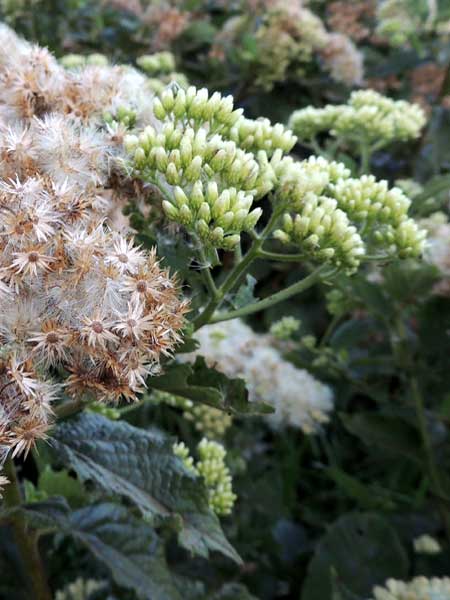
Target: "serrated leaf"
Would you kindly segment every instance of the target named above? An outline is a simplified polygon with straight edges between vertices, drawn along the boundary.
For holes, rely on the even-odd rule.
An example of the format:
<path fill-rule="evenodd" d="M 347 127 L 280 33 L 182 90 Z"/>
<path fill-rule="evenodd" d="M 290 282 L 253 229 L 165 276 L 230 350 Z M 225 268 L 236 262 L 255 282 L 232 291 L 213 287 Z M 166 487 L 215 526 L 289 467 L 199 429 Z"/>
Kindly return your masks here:
<path fill-rule="evenodd" d="M 402 456 L 418 464 L 422 464 L 421 444 L 417 431 L 411 426 L 404 421 L 398 418 L 372 413 L 358 413 L 360 414 L 349 415 L 341 414 L 340 416 L 347 430 L 361 439 L 367 446 L 376 448 L 376 450 L 381 448 L 394 456 Z"/>
<path fill-rule="evenodd" d="M 334 571 L 340 582 L 351 593 L 364 598 L 369 597 L 374 586 L 383 582 L 389 577 L 404 579 L 408 576 L 408 558 L 395 532 L 385 520 L 374 514 L 355 513 L 342 516 L 330 527 L 319 543 L 308 568 L 308 572 L 302 592 L 301 600 L 332 600 L 333 588 L 332 583 Z"/>
<path fill-rule="evenodd" d="M 167 392 L 235 414 L 267 414 L 273 412 L 273 407 L 267 404 L 248 401 L 248 394 L 244 380 L 237 378 L 232 379 L 213 368 L 208 367 L 203 357 L 198 356 L 194 364 L 176 363 L 170 366 L 162 376 L 150 378 L 149 387 Z"/>
<path fill-rule="evenodd" d="M 146 518 L 175 518 L 180 514 L 183 526 L 179 534 L 180 543 L 196 554 L 208 557 L 209 551 L 219 551 L 239 563 L 241 559 L 223 535 L 218 519 L 209 508 L 207 494 L 201 480 L 186 470 L 180 460 L 173 454 L 171 442 L 165 434 L 156 430 L 142 430 L 134 427 L 125 422 L 114 422 L 93 413 L 87 413 L 61 423 L 53 431 L 53 447 L 59 460 L 66 466 L 74 469 L 82 481 L 89 481 L 109 495 L 125 497 L 137 507 Z"/>
<path fill-rule="evenodd" d="M 108 567 L 115 582 L 120 586 L 134 591 L 141 600 L 181 600 L 182 596 L 177 591 L 166 563 L 162 544 L 153 528 L 142 520 L 132 516 L 126 508 L 112 503 L 105 503 L 89 506 L 72 512 L 63 498 L 53 498 L 45 502 L 30 504 L 14 509 L 24 513 L 30 525 L 36 528 L 50 527 L 72 537 L 87 547 L 98 560 Z"/>

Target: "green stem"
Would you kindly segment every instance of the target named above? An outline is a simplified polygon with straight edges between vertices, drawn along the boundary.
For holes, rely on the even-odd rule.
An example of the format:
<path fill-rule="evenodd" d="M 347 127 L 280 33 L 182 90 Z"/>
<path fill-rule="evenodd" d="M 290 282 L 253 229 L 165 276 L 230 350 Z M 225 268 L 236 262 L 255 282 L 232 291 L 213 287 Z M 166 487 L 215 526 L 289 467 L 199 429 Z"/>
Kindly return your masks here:
<path fill-rule="evenodd" d="M 216 296 L 211 299 L 204 309 L 193 321 L 194 331 L 198 329 L 209 322 L 216 309 L 219 307 L 228 292 L 230 292 L 249 268 L 253 261 L 257 259 L 261 250 L 263 244 L 275 227 L 283 211 L 283 207 L 280 206 L 273 210 L 272 214 L 266 226 L 260 235 L 254 235 L 254 240 L 248 252 L 234 267 L 218 289 Z"/>
<path fill-rule="evenodd" d="M 271 252 L 261 249 L 258 254 L 258 257 L 264 259 L 282 262 L 298 262 L 306 259 L 307 258 L 304 254 L 298 253 L 300 254 L 288 254 Z"/>
<path fill-rule="evenodd" d="M 218 292 L 216 285 L 211 273 L 210 267 L 206 258 L 205 252 L 200 245 L 199 252 L 201 262 L 202 276 L 209 293 L 211 294 L 212 298 L 217 298 Z"/>
<path fill-rule="evenodd" d="M 80 397 L 82 398 L 77 398 L 65 402 L 56 407 L 55 414 L 58 419 L 64 419 L 69 417 L 81 411 L 90 404 L 94 402 L 94 399 L 90 398 Z"/>
<path fill-rule="evenodd" d="M 370 164 L 372 152 L 371 148 L 368 142 L 364 140 L 360 144 L 361 161 L 360 166 L 359 173 L 360 177 L 361 175 L 369 173 L 370 169 Z"/>
<path fill-rule="evenodd" d="M 450 522 L 445 501 L 445 494 L 441 482 L 439 474 L 434 457 L 433 448 L 429 434 L 425 411 L 424 403 L 417 378 L 413 375 L 411 378 L 411 391 L 415 406 L 419 429 L 425 454 L 431 489 L 437 500 L 446 533 L 447 539 L 450 543 Z"/>
<path fill-rule="evenodd" d="M 239 309 L 232 311 L 219 313 L 211 316 L 209 322 L 214 323 L 220 322 L 236 318 L 240 318 L 268 308 L 304 291 L 319 281 L 324 272 L 330 266 L 325 264 L 319 267 L 309 275 L 302 280 L 262 300 L 247 305 Z"/>
<path fill-rule="evenodd" d="M 52 595 L 46 579 L 44 568 L 39 554 L 38 545 L 38 536 L 36 532 L 29 529 L 23 516 L 19 512 L 11 518 L 11 523 L 15 540 L 31 585 L 32 595 L 33 600 L 52 600 Z M 22 502 L 20 488 L 15 468 L 12 459 L 8 459 L 5 464 L 4 468 L 4 472 L 9 481 L 4 492 L 4 503 L 7 508 L 17 508 Z"/>

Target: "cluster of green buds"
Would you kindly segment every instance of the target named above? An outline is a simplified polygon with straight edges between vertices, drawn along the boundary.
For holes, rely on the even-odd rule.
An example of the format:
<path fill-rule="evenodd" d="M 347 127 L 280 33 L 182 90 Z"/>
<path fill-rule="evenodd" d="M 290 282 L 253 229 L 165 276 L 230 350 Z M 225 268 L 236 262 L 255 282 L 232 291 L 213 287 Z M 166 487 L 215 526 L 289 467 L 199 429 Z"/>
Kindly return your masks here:
<path fill-rule="evenodd" d="M 270 330 L 270 334 L 276 339 L 281 341 L 285 341 L 290 339 L 293 335 L 299 331 L 301 325 L 301 321 L 291 316 L 285 316 L 280 319 L 276 321 L 271 325 Z"/>
<path fill-rule="evenodd" d="M 418 1 L 404 0 L 382 0 L 378 2 L 376 14 L 377 20 L 376 34 L 385 39 L 394 47 L 399 47 L 404 45 L 420 33 L 424 23 L 427 21 L 427 13 L 429 9 L 429 3 L 425 0 Z"/>
<path fill-rule="evenodd" d="M 216 93 L 209 97 L 207 91 L 191 87 L 186 90 L 171 86 L 165 90 L 160 99 L 155 98 L 153 108 L 155 117 L 163 123 L 160 132 L 150 126 L 146 127 L 139 136 L 126 136 L 125 147 L 131 156 L 133 169 L 136 175 L 147 182 L 156 185 L 164 194 L 163 208 L 168 218 L 182 225 L 205 245 L 230 250 L 239 243 L 241 231 L 250 231 L 254 228 L 262 212 L 260 208 L 253 208 L 253 202 L 271 189 L 274 183 L 274 175 L 265 152 L 260 150 L 257 156 L 243 149 L 225 136 L 241 116 L 241 110 L 234 110 L 232 96 L 224 97 Z"/>
<path fill-rule="evenodd" d="M 196 431 L 204 435 L 209 439 L 221 439 L 232 424 L 232 416 L 223 411 L 208 405 L 193 402 L 188 399 L 165 392 L 157 391 L 152 394 L 152 401 L 159 403 L 163 403 L 183 411 L 183 417 L 192 423 Z"/>
<path fill-rule="evenodd" d="M 175 69 L 175 57 L 171 52 L 165 51 L 149 55 L 147 54 L 139 57 L 136 62 L 137 66 L 148 74 L 153 76 L 163 74 L 167 74 L 173 72 Z"/>
<path fill-rule="evenodd" d="M 348 104 L 332 106 L 327 106 L 321 109 L 308 108 L 296 111 L 291 116 L 289 124 L 300 140 L 307 142 L 323 132 L 329 132 L 333 136 L 358 145 L 362 142 L 378 149 L 395 141 L 406 141 L 418 137 L 426 121 L 425 113 L 420 106 L 403 100 L 395 101 L 380 94 L 373 90 L 359 90 L 351 94 Z"/>
<path fill-rule="evenodd" d="M 261 118 L 256 120 L 241 117 L 237 121 L 230 129 L 227 136 L 240 147 L 245 150 L 256 153 L 263 149 L 270 157 L 277 149 L 286 152 L 290 152 L 298 139 L 291 130 L 279 123 L 272 125 L 269 119 Z"/>
<path fill-rule="evenodd" d="M 197 451 L 199 459 L 195 464 L 193 459 L 190 455 L 189 450 L 183 442 L 174 444 L 173 448 L 174 454 L 178 456 L 182 461 L 187 470 L 202 477 L 208 491 L 209 503 L 210 507 L 216 514 L 224 516 L 230 514 L 237 498 L 232 489 L 232 477 L 225 461 L 226 457 L 226 450 L 220 443 L 203 438 L 197 447 Z"/>
<path fill-rule="evenodd" d="M 118 124 L 122 125 L 126 129 L 131 129 L 135 127 L 137 116 L 136 111 L 130 108 L 123 106 L 119 106 L 114 113 L 106 110 L 103 114 L 103 118 L 106 124 L 110 126 L 115 126 Z"/>
<path fill-rule="evenodd" d="M 71 53 L 65 55 L 60 59 L 60 63 L 67 69 L 78 69 L 83 68 L 87 66 L 99 66 L 101 67 L 109 65 L 109 61 L 107 57 L 100 53 L 93 53 L 86 55 Z"/>
<path fill-rule="evenodd" d="M 351 271 L 357 268 L 368 247 L 381 248 L 388 255 L 403 257 L 416 256 L 423 252 L 426 234 L 418 226 L 415 221 L 407 216 L 410 201 L 399 188 L 389 188 L 387 181 L 378 181 L 372 176 L 350 178 L 350 171 L 342 164 L 315 157 L 298 163 L 287 157 L 275 162 L 275 155 L 271 162 L 278 179 L 276 188 L 277 200 L 283 203 L 287 210 L 282 219 L 282 226 L 274 232 L 274 236 L 283 243 L 290 243 L 299 246 L 305 254 L 321 261 L 327 261 Z"/>

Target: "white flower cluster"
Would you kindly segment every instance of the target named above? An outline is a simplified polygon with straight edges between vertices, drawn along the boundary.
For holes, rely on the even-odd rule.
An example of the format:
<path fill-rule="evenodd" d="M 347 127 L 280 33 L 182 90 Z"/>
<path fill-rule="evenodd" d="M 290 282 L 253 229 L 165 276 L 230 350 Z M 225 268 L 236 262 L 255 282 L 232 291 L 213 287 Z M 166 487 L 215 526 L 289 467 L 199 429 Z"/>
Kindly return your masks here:
<path fill-rule="evenodd" d="M 209 504 L 211 508 L 216 514 L 225 516 L 230 514 L 237 498 L 232 489 L 232 478 L 229 470 L 226 464 L 226 450 L 220 443 L 203 438 L 197 446 L 197 452 L 200 459 L 195 463 L 186 446 L 183 442 L 174 444 L 173 448 L 174 452 L 183 462 L 186 468 L 193 473 L 202 477 L 208 492 Z"/>
<path fill-rule="evenodd" d="M 434 538 L 428 534 L 424 534 L 413 540 L 413 544 L 415 553 L 420 554 L 425 554 L 430 555 L 439 554 L 442 550 L 440 543 Z"/>
<path fill-rule="evenodd" d="M 440 272 L 442 276 L 442 281 L 435 286 L 435 292 L 446 296 L 450 295 L 450 223 L 446 214 L 442 212 L 435 212 L 427 218 L 419 221 L 420 225 L 428 231 L 427 243 L 424 253 L 424 257 L 427 262 L 435 266 Z"/>
<path fill-rule="evenodd" d="M 250 401 L 262 401 L 272 405 L 275 410 L 274 414 L 268 417 L 271 424 L 276 427 L 287 425 L 299 428 L 308 434 L 315 432 L 324 423 L 328 421 L 328 414 L 333 408 L 333 395 L 331 389 L 317 380 L 305 370 L 298 369 L 283 358 L 279 351 L 272 346 L 270 336 L 255 333 L 240 319 L 217 324 L 204 326 L 195 335 L 200 344 L 199 350 L 187 356 L 187 360 L 194 360 L 197 355 L 204 356 L 207 363 L 230 377 L 242 377 L 247 385 Z"/>
<path fill-rule="evenodd" d="M 320 109 L 315 109 L 310 107 L 296 111 L 291 116 L 289 125 L 300 140 L 308 141 L 323 132 L 328 132 L 332 135 L 351 143 L 358 143 L 362 141 L 380 148 L 394 141 L 405 141 L 417 138 L 426 122 L 426 117 L 422 108 L 418 105 L 401 100 L 395 101 L 372 90 L 360 90 L 352 93 L 348 103 L 344 105 L 329 105 Z"/>
<path fill-rule="evenodd" d="M 103 587 L 103 583 L 99 581 L 89 579 L 87 580 L 80 577 L 62 589 L 57 591 L 55 596 L 55 600 L 87 600 L 97 591 Z"/>
<path fill-rule="evenodd" d="M 103 123 L 102 112 L 124 105 L 135 112 L 137 119 L 148 118 L 147 107 L 152 95 L 139 95 L 141 75 L 120 68 L 90 66 L 75 72 L 65 70 L 46 50 L 25 43 L 3 25 L 0 29 L 0 236 L 0 447 L 15 454 L 29 451 L 37 438 L 44 438 L 52 420 L 52 404 L 59 392 L 59 385 L 52 382 L 49 371 L 68 372 L 65 390 L 75 396 L 86 392 L 102 399 L 132 398 L 145 386 L 145 378 L 158 370 L 160 357 L 171 353 L 179 340 L 187 305 L 180 300 L 176 282 L 159 266 L 154 252 L 147 253 L 107 224 L 114 194 L 121 196 L 120 174 L 115 165 L 122 152 L 117 129 L 112 131 Z"/>
<path fill-rule="evenodd" d="M 239 243 L 241 232 L 253 230 L 262 212 L 261 208 L 253 208 L 253 201 L 272 189 L 274 176 L 268 160 L 268 155 L 292 148 L 296 138 L 281 125 L 271 126 L 267 120 L 255 121 L 243 118 L 241 109 L 234 110 L 232 96 L 222 97 L 218 92 L 209 96 L 207 89 L 198 90 L 192 86 L 185 91 L 175 86 L 169 86 L 153 104 L 154 116 L 162 122 L 162 127 L 147 126 L 139 136 L 130 135 L 125 138 L 125 145 L 131 156 L 135 174 L 143 180 L 166 190 L 163 208 L 168 218 L 181 224 L 192 234 L 199 237 L 202 242 L 217 248 L 231 249 Z M 256 155 L 246 149 L 255 150 Z"/>
<path fill-rule="evenodd" d="M 409 582 L 404 582 L 392 579 L 390 579 L 386 582 L 385 587 L 375 587 L 373 591 L 374 597 L 372 600 L 450 600 L 450 578 L 446 577 L 442 578 L 435 578 L 417 577 Z"/>
<path fill-rule="evenodd" d="M 404 257 L 420 255 L 423 250 L 426 234 L 407 214 L 411 202 L 398 187 L 389 189 L 387 181 L 378 181 L 372 176 L 350 178 L 350 171 L 342 164 L 315 157 L 299 163 L 286 156 L 277 162 L 276 154 L 271 161 L 278 180 L 275 190 L 280 201 L 284 202 L 289 212 L 284 215 L 281 228 L 273 233 L 280 242 L 297 244 L 307 255 L 319 260 L 329 261 L 350 271 L 357 268 L 362 258 L 371 247 L 380 248 L 388 254 Z"/>

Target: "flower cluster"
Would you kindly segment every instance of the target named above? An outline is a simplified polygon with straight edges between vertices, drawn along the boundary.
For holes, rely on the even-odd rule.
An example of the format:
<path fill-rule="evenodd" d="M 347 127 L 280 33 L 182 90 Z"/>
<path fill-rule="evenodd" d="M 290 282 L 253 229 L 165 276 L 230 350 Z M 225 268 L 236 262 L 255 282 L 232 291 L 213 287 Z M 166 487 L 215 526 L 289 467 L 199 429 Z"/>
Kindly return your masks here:
<path fill-rule="evenodd" d="M 387 580 L 385 587 L 375 587 L 373 591 L 374 596 L 373 600 L 424 600 L 429 598 L 439 600 L 450 600 L 450 578 L 446 577 L 442 578 L 436 578 L 416 577 L 408 583 L 392 579 Z"/>
<path fill-rule="evenodd" d="M 390 44 L 395 47 L 400 47 L 404 45 L 420 31 L 422 30 L 423 24 L 426 20 L 422 10 L 417 10 L 422 2 L 416 2 L 412 4 L 411 0 L 383 0 L 378 4 L 377 15 L 376 13 L 377 21 L 376 33 L 381 37 L 389 41 Z M 421 8 L 425 7 L 427 2 L 423 2 Z"/>
<path fill-rule="evenodd" d="M 357 267 L 368 248 L 381 249 L 388 254 L 403 257 L 420 255 L 423 250 L 426 233 L 407 214 L 410 202 L 399 188 L 389 188 L 386 181 L 378 181 L 372 176 L 350 177 L 350 171 L 342 164 L 314 157 L 299 163 L 285 156 L 277 164 L 275 155 L 271 161 L 278 180 L 275 189 L 278 199 L 284 203 L 289 212 L 284 215 L 281 227 L 273 233 L 282 243 L 292 243 L 301 247 L 305 254 L 319 260 L 331 262 L 350 271 Z"/>
<path fill-rule="evenodd" d="M 152 394 L 151 399 L 158 403 L 164 403 L 175 408 L 180 408 L 183 412 L 183 417 L 192 422 L 195 429 L 209 439 L 219 439 L 223 437 L 232 423 L 232 416 L 223 411 L 208 405 L 193 402 L 188 399 L 165 392 L 157 391 Z"/>
<path fill-rule="evenodd" d="M 90 579 L 86 580 L 80 577 L 62 589 L 57 591 L 55 596 L 55 600 L 88 600 L 92 595 L 103 587 L 103 583 L 102 582 Z"/>
<path fill-rule="evenodd" d="M 320 109 L 308 108 L 295 111 L 291 116 L 289 125 L 300 140 L 306 141 L 310 140 L 322 132 L 327 132 L 350 143 L 358 144 L 362 142 L 380 148 L 395 141 L 406 141 L 418 137 L 426 121 L 425 113 L 420 106 L 401 100 L 395 101 L 372 90 L 361 90 L 352 93 L 348 103 L 344 105 L 330 105 Z"/>
<path fill-rule="evenodd" d="M 362 55 L 347 36 L 340 33 L 329 32 L 320 18 L 300 1 L 286 2 L 282 0 L 272 0 L 268 2 L 261 2 L 259 6 L 249 6 L 245 14 L 234 15 L 226 21 L 211 50 L 210 55 L 214 60 L 224 60 L 227 55 L 236 56 L 236 47 L 241 47 L 240 38 L 250 30 L 254 31 L 253 35 L 256 48 L 254 52 L 241 52 L 238 57 L 242 62 L 251 64 L 251 68 L 254 72 L 255 84 L 269 92 L 277 82 L 304 75 L 308 67 L 315 62 L 320 63 L 325 70 L 329 71 L 332 78 L 350 85 L 359 85 L 363 78 L 363 64 Z M 249 13 L 255 15 L 252 22 L 249 18 Z"/>
<path fill-rule="evenodd" d="M 276 339 L 281 341 L 288 340 L 300 329 L 301 321 L 291 316 L 285 316 L 280 319 L 272 324 L 270 328 L 270 334 Z"/>
<path fill-rule="evenodd" d="M 138 66 L 148 74 L 152 76 L 159 75 L 164 73 L 167 74 L 175 70 L 175 57 L 171 52 L 163 51 L 150 55 L 143 55 L 138 58 L 136 62 Z"/>
<path fill-rule="evenodd" d="M 249 142 L 253 148 L 266 147 L 271 152 L 280 147 L 292 147 L 296 139 L 281 126 L 271 126 L 265 122 L 252 122 L 242 118 L 242 110 L 234 110 L 232 96 L 224 97 L 217 93 L 209 95 L 206 89 L 199 90 L 190 86 L 186 91 L 170 85 L 161 96 L 161 100 L 155 99 L 153 107 L 155 117 L 163 123 L 158 127 L 147 126 L 139 136 L 131 135 L 126 137 L 125 145 L 132 158 L 134 173 L 143 180 L 165 190 L 162 205 L 168 218 L 179 223 L 204 243 L 218 248 L 231 249 L 240 242 L 240 232 L 253 230 L 262 212 L 260 208 L 252 208 L 254 200 L 263 195 L 273 186 L 273 178 L 266 152 L 260 149 L 257 156 L 241 148 L 233 139 L 241 140 L 245 137 L 242 132 L 253 132 Z"/>
<path fill-rule="evenodd" d="M 60 390 L 60 384 L 53 382 L 49 372 L 67 376 L 64 385 L 66 393 L 76 395 L 88 393 L 99 399 L 117 400 L 122 397 L 132 399 L 145 385 L 146 377 L 158 371 L 160 358 L 170 354 L 179 340 L 187 306 L 179 297 L 177 284 L 159 265 L 156 256 L 135 245 L 132 239 L 111 228 L 107 218 L 113 206 L 114 182 L 118 180 L 117 161 L 123 154 L 115 132 L 100 126 L 104 109 L 125 105 L 140 119 L 147 109 L 137 104 L 144 96 L 134 95 L 131 82 L 142 81 L 140 74 L 118 68 L 90 66 L 75 72 L 65 70 L 46 50 L 26 44 L 4 27 L 0 29 L 0 102 L 0 427 L 0 448 L 12 449 L 13 454 L 26 453 L 38 438 L 44 438 L 52 419 L 52 406 Z M 152 97 L 145 95 L 144 104 Z"/>
<path fill-rule="evenodd" d="M 196 338 L 200 343 L 199 349 L 194 353 L 187 356 L 187 360 L 192 360 L 198 355 L 204 356 L 207 363 L 230 377 L 242 377 L 247 385 L 250 401 L 262 401 L 272 405 L 275 410 L 274 414 L 268 417 L 270 423 L 276 427 L 286 425 L 299 428 L 308 434 L 315 432 L 324 423 L 328 421 L 328 413 L 333 409 L 332 393 L 330 388 L 319 382 L 306 371 L 298 369 L 282 357 L 279 351 L 272 346 L 270 336 L 254 333 L 241 319 L 202 327 L 196 334 Z"/>
<path fill-rule="evenodd" d="M 414 551 L 418 554 L 426 554 L 431 555 L 440 553 L 442 550 L 440 543 L 436 539 L 429 535 L 425 534 L 420 536 L 413 541 Z"/>
<path fill-rule="evenodd" d="M 237 498 L 232 489 L 232 478 L 229 470 L 226 464 L 226 450 L 220 443 L 203 438 L 197 447 L 197 452 L 200 459 L 195 463 L 184 443 L 178 443 L 173 446 L 174 452 L 183 462 L 186 468 L 193 473 L 202 477 L 208 491 L 209 503 L 211 508 L 216 514 L 225 516 L 230 514 Z"/>

